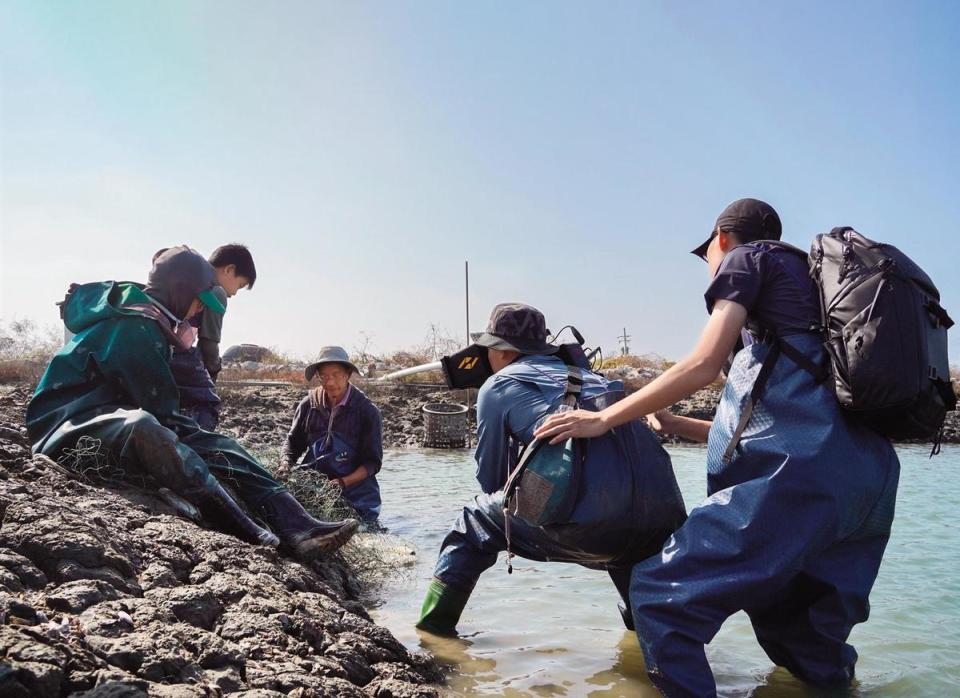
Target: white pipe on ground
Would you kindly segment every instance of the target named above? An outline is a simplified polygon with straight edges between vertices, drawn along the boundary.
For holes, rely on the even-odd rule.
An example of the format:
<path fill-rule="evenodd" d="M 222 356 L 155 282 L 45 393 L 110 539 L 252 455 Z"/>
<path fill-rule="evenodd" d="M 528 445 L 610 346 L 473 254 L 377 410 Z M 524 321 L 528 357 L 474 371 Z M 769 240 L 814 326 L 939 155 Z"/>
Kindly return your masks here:
<path fill-rule="evenodd" d="M 377 382 L 397 379 L 423 372 L 441 369 L 441 362 L 437 361 L 404 369 L 387 374 L 377 378 Z"/>

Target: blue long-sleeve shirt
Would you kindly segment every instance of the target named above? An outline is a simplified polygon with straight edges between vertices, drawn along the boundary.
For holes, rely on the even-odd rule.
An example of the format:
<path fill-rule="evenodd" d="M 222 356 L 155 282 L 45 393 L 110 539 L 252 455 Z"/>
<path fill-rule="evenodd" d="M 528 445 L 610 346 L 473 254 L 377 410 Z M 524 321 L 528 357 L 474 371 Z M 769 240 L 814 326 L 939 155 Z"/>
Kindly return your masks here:
<path fill-rule="evenodd" d="M 476 476 L 482 490 L 491 494 L 502 488 L 516 463 L 520 447 L 533 440 L 533 432 L 546 417 L 556 411 L 561 405 L 567 382 L 567 367 L 558 357 L 544 355 L 522 356 L 487 380 L 479 391 L 477 409 L 478 443 L 475 455 L 477 466 Z M 582 395 L 588 399 L 609 390 L 609 382 L 599 375 L 584 370 Z"/>

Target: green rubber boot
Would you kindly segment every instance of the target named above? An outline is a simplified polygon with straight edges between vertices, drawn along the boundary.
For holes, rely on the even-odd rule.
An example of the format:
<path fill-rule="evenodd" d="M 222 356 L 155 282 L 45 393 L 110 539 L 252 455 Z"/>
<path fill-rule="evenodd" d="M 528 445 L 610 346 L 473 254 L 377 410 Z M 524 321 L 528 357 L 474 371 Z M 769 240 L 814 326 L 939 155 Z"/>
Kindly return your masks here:
<path fill-rule="evenodd" d="M 450 587 L 434 577 L 429 586 L 422 605 L 420 619 L 415 627 L 439 635 L 456 635 L 456 626 L 470 596 L 470 592 Z"/>

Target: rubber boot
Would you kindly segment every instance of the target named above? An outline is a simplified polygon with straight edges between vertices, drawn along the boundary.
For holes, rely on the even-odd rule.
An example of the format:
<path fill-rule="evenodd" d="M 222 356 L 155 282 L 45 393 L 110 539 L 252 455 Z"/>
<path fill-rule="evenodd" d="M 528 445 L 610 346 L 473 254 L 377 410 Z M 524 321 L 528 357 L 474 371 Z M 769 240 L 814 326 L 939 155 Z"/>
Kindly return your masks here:
<path fill-rule="evenodd" d="M 618 607 L 622 620 L 626 629 L 630 631 L 635 631 L 635 624 L 630 606 L 622 602 L 618 602 Z"/>
<path fill-rule="evenodd" d="M 261 507 L 262 514 L 271 528 L 279 536 L 281 543 L 290 548 L 297 559 L 303 561 L 310 561 L 317 558 L 321 553 L 331 552 L 339 548 L 351 538 L 358 528 L 358 521 L 352 518 L 336 522 L 320 521 L 310 516 L 294 496 L 286 490 L 269 496 Z"/>
<path fill-rule="evenodd" d="M 433 578 L 429 586 L 421 608 L 420 618 L 416 625 L 417 628 L 431 632 L 438 635 L 455 635 L 457 624 L 470 596 L 470 592 L 464 591 L 447 585 L 437 578 Z"/>
<path fill-rule="evenodd" d="M 618 610 L 626 629 L 631 631 L 635 631 L 635 626 L 629 599 L 629 588 L 630 578 L 632 567 L 620 567 L 618 568 L 608 568 L 608 572 L 622 600 L 618 605 Z"/>
<path fill-rule="evenodd" d="M 167 488 L 161 487 L 158 491 L 159 495 L 167 504 L 181 515 L 197 523 L 202 522 L 202 516 L 199 510 L 194 504 Z"/>
<path fill-rule="evenodd" d="M 240 538 L 251 543 L 273 547 L 277 547 L 281 541 L 276 535 L 256 524 L 237 504 L 227 491 L 218 483 L 215 488 L 204 500 L 202 504 L 213 509 L 218 518 L 223 518 L 226 523 L 236 530 Z"/>

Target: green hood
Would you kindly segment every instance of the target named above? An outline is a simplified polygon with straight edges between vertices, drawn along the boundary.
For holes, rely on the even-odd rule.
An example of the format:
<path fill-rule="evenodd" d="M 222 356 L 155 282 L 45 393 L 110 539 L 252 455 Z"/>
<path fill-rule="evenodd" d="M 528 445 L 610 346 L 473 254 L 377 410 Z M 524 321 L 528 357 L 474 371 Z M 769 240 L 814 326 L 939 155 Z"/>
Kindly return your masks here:
<path fill-rule="evenodd" d="M 64 324 L 71 333 L 77 334 L 101 320 L 134 315 L 143 315 L 142 311 L 125 307 L 136 304 L 151 304 L 151 300 L 138 285 L 131 282 L 104 281 L 81 285 L 72 289 L 63 303 L 62 310 Z"/>

